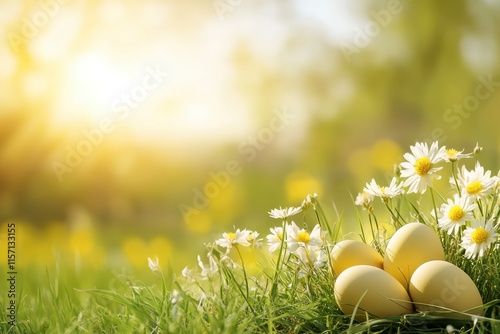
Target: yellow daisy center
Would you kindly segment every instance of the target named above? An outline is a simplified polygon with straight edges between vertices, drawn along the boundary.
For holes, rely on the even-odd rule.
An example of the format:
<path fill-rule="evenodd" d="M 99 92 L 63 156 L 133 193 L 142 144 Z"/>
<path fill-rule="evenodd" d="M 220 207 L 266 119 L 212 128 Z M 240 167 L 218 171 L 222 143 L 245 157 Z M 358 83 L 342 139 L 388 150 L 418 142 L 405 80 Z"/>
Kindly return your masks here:
<path fill-rule="evenodd" d="M 472 242 L 476 244 L 480 244 L 486 242 L 489 236 L 489 232 L 484 229 L 485 228 L 479 227 L 472 232 L 471 237 Z"/>
<path fill-rule="evenodd" d="M 385 195 L 386 187 L 383 186 L 379 187 L 379 188 L 381 192 L 381 194 Z"/>
<path fill-rule="evenodd" d="M 297 240 L 306 244 L 308 244 L 309 243 L 311 238 L 310 237 L 309 233 L 306 231 L 300 231 L 297 236 Z"/>
<path fill-rule="evenodd" d="M 456 205 L 452 207 L 451 207 L 448 214 L 448 218 L 452 221 L 457 221 L 461 219 L 464 215 L 464 212 L 461 206 L 457 205 Z"/>
<path fill-rule="evenodd" d="M 482 185 L 480 181 L 478 180 L 477 180 L 467 185 L 467 187 L 466 188 L 468 193 L 472 195 L 475 195 L 479 193 L 482 189 Z"/>
<path fill-rule="evenodd" d="M 449 158 L 455 158 L 457 156 L 458 152 L 457 150 L 453 149 L 448 149 L 447 148 L 446 153 Z"/>
<path fill-rule="evenodd" d="M 423 176 L 427 174 L 431 168 L 432 166 L 432 164 L 428 157 L 422 157 L 417 159 L 414 165 L 416 174 L 420 176 Z"/>
<path fill-rule="evenodd" d="M 283 233 L 279 232 L 275 234 L 277 235 L 275 236 L 277 236 L 279 240 L 282 240 L 283 238 Z"/>
<path fill-rule="evenodd" d="M 236 238 L 236 233 L 230 232 L 231 233 L 227 233 L 227 238 L 232 241 L 234 241 Z"/>

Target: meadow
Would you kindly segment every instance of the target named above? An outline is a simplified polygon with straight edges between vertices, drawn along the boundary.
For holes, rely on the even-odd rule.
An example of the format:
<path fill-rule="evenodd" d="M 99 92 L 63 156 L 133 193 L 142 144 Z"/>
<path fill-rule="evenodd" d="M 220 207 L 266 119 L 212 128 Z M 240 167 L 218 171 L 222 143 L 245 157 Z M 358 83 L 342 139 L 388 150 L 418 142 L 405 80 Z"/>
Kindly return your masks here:
<path fill-rule="evenodd" d="M 437 142 L 429 146 L 418 142 L 405 157 L 389 186 L 380 186 L 372 179 L 353 201 L 358 207 L 359 232 L 346 237 L 342 232 L 343 215 L 327 216 L 316 193 L 308 195 L 299 206 L 273 209 L 268 213 L 270 222 L 274 219 L 279 221 L 264 238 L 265 231 L 253 231 L 242 227 L 223 233 L 220 238 L 204 243 L 206 253 L 198 256 L 194 265 L 187 265 L 181 270 L 172 268 L 161 256 L 147 256 L 151 251 L 155 254 L 168 254 L 168 242 L 159 237 L 147 248 L 138 240 L 124 240 L 121 253 L 105 256 L 91 231 L 83 229 L 65 238 L 60 237 L 65 231 L 53 226 L 47 236 L 57 236 L 60 244 L 50 249 L 36 248 L 37 232 L 12 223 L 5 226 L 16 243 L 6 247 L 16 250 L 16 244 L 34 246 L 31 252 L 21 247 L 13 260 L 3 264 L 13 273 L 14 286 L 7 280 L 2 282 L 2 290 L 15 293 L 2 301 L 2 331 L 7 333 L 311 333 L 397 332 L 402 333 L 500 333 L 500 254 L 499 250 L 500 180 L 479 164 L 480 147 L 469 153 L 437 146 Z M 484 302 L 484 314 L 460 310 L 458 318 L 455 312 L 442 304 L 428 310 L 414 300 L 411 312 L 384 317 L 371 315 L 378 309 L 363 310 L 358 304 L 351 313 L 344 314 L 335 291 L 335 282 L 340 276 L 334 269 L 336 265 L 332 249 L 343 240 L 355 237 L 383 254 L 394 232 L 411 222 L 417 222 L 432 228 L 443 247 L 446 261 L 463 270 L 474 282 Z M 449 194 L 454 198 L 446 200 L 432 185 L 438 181 L 449 182 Z M 103 258 L 114 262 L 115 271 L 104 265 Z M 466 167 L 466 160 L 476 160 L 473 170 Z M 16 307 L 9 315 L 10 303 Z M 456 298 L 470 298 L 459 293 Z M 365 286 L 367 291 L 378 287 Z"/>
<path fill-rule="evenodd" d="M 493 1 L 298 1 L 174 0 L 120 1 L 0 0 L 0 108 L 0 333 L 380 333 L 500 333 L 499 177 L 500 147 L 497 121 L 500 102 L 500 5 Z M 437 294 L 421 293 L 411 275 L 433 279 L 419 268 L 433 263 L 458 274 L 445 275 Z M 408 239 L 404 266 L 397 266 L 393 244 L 408 227 L 426 230 L 428 239 Z M 378 304 L 406 305 L 403 311 L 384 312 L 367 304 L 378 276 L 392 284 L 380 284 Z M 371 255 L 355 254 L 341 273 L 337 249 L 354 243 Z M 375 274 L 357 288 L 344 282 L 357 271 Z M 460 317 L 447 308 L 461 302 Z M 351 289 L 353 299 L 346 301 L 341 289 Z M 390 285 L 400 297 L 384 295 Z"/>

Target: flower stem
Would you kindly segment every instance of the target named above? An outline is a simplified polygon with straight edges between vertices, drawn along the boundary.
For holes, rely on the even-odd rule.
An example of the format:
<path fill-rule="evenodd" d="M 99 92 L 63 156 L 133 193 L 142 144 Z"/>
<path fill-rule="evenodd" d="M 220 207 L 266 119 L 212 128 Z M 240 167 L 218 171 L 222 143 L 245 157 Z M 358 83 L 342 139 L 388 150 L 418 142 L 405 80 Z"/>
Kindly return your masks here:
<path fill-rule="evenodd" d="M 286 231 L 286 220 L 283 220 L 282 225 L 282 234 L 280 246 L 278 256 L 276 263 L 276 266 L 272 283 L 271 291 L 270 292 L 271 298 L 274 298 L 277 292 L 278 279 L 284 259 L 283 261 L 283 252 L 285 247 Z"/>
<path fill-rule="evenodd" d="M 243 258 L 239 248 L 238 245 L 235 245 L 235 247 L 240 258 L 242 266 L 245 283 L 246 291 L 246 296 L 248 300 L 249 294 L 249 288 L 247 275 L 245 267 Z"/>
<path fill-rule="evenodd" d="M 459 187 L 457 178 L 456 174 L 455 165 L 456 161 L 452 161 L 451 166 L 451 168 L 452 174 L 457 191 L 457 193 L 460 193 L 460 187 Z"/>
<path fill-rule="evenodd" d="M 438 219 L 438 211 L 436 205 L 434 193 L 434 189 L 431 187 L 430 186 L 430 190 L 432 201 L 433 206 L 434 210 L 434 217 L 436 222 L 436 226 L 440 225 L 439 224 Z"/>
<path fill-rule="evenodd" d="M 398 218 L 394 213 L 389 204 L 390 199 L 385 201 L 383 201 L 386 207 L 390 213 L 394 222 L 394 226 L 396 230 L 400 227 L 403 225 L 399 223 L 399 219 Z"/>

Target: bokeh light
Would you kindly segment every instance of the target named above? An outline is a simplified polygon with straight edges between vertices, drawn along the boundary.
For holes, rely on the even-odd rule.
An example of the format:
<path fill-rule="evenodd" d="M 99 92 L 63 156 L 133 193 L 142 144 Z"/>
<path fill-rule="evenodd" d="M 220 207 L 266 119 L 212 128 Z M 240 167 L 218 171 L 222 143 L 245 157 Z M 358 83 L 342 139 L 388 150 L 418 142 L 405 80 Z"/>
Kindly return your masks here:
<path fill-rule="evenodd" d="M 278 206 L 298 206 L 307 195 L 315 192 L 334 221 L 341 214 L 345 225 L 341 232 L 356 237 L 357 219 L 352 197 L 372 178 L 387 182 L 408 147 L 416 141 L 439 140 L 442 144 L 471 151 L 478 141 L 484 147 L 486 168 L 498 168 L 500 144 L 495 121 L 500 102 L 499 81 L 500 6 L 492 1 L 459 2 L 398 2 L 398 6 L 382 1 L 366 1 L 361 3 L 320 1 L 314 3 L 300 2 L 233 1 L 227 10 L 217 9 L 212 1 L 45 1 L 5 1 L 0 3 L 0 80 L 0 209 L 1 237 L 11 221 L 18 225 L 20 266 L 55 266 L 64 263 L 75 275 L 87 269 L 147 271 L 147 258 L 158 257 L 161 265 L 179 270 L 203 252 L 203 244 L 234 228 L 247 228 L 267 234 L 269 223 L 268 211 Z M 250 253 L 244 258 L 255 262 Z"/>

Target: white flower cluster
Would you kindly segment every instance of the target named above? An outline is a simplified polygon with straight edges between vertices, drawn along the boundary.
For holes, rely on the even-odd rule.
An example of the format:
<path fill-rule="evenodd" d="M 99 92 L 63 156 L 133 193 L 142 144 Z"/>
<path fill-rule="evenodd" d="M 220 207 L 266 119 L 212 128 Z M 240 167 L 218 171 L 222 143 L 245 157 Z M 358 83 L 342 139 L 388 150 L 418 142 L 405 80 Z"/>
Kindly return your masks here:
<path fill-rule="evenodd" d="M 266 237 L 270 253 L 280 250 L 284 254 L 289 254 L 295 258 L 297 263 L 314 267 L 322 267 L 328 260 L 327 252 L 324 248 L 324 238 L 319 224 L 316 224 L 310 233 L 306 228 L 300 228 L 294 221 L 288 222 L 288 218 L 301 212 L 302 210 L 314 205 L 317 194 L 307 196 L 302 205 L 298 207 L 278 208 L 272 210 L 268 213 L 271 218 L 283 220 L 283 226 L 272 227 L 270 230 L 271 234 Z M 260 239 L 257 239 L 258 233 L 246 230 L 241 230 L 237 229 L 235 232 L 223 233 L 222 238 L 215 240 L 216 244 L 227 249 L 226 254 L 234 246 L 239 246 L 246 247 L 253 246 L 257 247 L 261 246 Z"/>
<path fill-rule="evenodd" d="M 440 207 L 438 212 L 437 207 L 431 214 L 437 221 L 439 229 L 446 231 L 448 235 L 455 237 L 461 233 L 461 246 L 465 251 L 465 257 L 469 258 L 482 257 L 486 251 L 499 242 L 499 227 L 498 218 L 500 214 L 500 207 L 497 200 L 500 193 L 499 184 L 500 180 L 499 176 L 492 176 L 490 170 L 486 171 L 477 161 L 473 170 L 469 170 L 463 165 L 458 169 L 457 162 L 462 159 L 471 158 L 474 153 L 479 153 L 483 149 L 476 146 L 473 153 L 466 153 L 441 146 L 437 142 L 433 142 L 430 147 L 425 143 L 417 143 L 410 147 L 411 153 L 404 153 L 405 162 L 399 164 L 400 176 L 392 178 L 390 185 L 386 187 L 378 185 L 373 178 L 357 197 L 355 203 L 368 209 L 372 212 L 372 202 L 375 197 L 381 198 L 384 203 L 388 204 L 389 200 L 399 197 L 404 194 L 417 193 L 424 194 L 428 189 L 432 189 L 433 181 L 441 179 L 439 172 L 444 168 L 438 164 L 443 162 L 451 163 L 452 175 L 449 180 L 452 188 L 455 192 L 452 199 L 448 199 Z"/>
<path fill-rule="evenodd" d="M 289 253 L 297 259 L 299 264 L 304 264 L 311 267 L 321 268 L 328 262 L 328 253 L 325 248 L 325 240 L 319 224 L 315 225 L 310 233 L 304 228 L 300 228 L 293 220 L 289 223 L 287 219 L 291 216 L 297 214 L 311 206 L 315 208 L 314 202 L 317 198 L 317 194 L 312 195 L 307 195 L 300 207 L 295 207 L 274 209 L 269 212 L 269 217 L 283 220 L 283 226 L 270 228 L 271 234 L 267 235 L 266 239 L 271 253 L 275 252 L 279 250 Z M 306 274 L 303 270 L 302 274 Z"/>
<path fill-rule="evenodd" d="M 477 147 L 472 154 L 440 146 L 435 142 L 429 146 L 422 142 L 410 147 L 411 153 L 404 154 L 405 161 L 396 168 L 396 176 L 392 178 L 387 186 L 381 186 L 373 179 L 365 186 L 362 193 L 358 194 L 355 203 L 368 210 L 370 223 L 375 216 L 373 209 L 373 198 L 379 197 L 391 213 L 391 218 L 399 227 L 406 222 L 399 210 L 400 205 L 392 205 L 406 196 L 406 200 L 411 204 L 411 194 L 422 195 L 429 190 L 432 196 L 433 209 L 429 217 L 423 214 L 419 198 L 416 204 L 409 205 L 425 223 L 432 224 L 432 218 L 443 239 L 448 244 L 456 245 L 460 255 L 467 259 L 475 259 L 483 257 L 499 249 L 500 243 L 500 225 L 498 221 L 500 216 L 500 176 L 494 176 L 476 161 L 473 168 L 469 170 L 460 160 L 470 158 L 482 150 Z M 233 232 L 226 232 L 213 243 L 207 245 L 208 252 L 204 261 L 200 255 L 197 259 L 199 270 L 195 271 L 187 267 L 181 272 L 184 278 L 202 302 L 206 296 L 204 290 L 194 283 L 200 281 L 225 280 L 224 275 L 228 269 L 242 269 L 246 279 L 245 266 L 241 248 L 261 248 L 265 240 L 270 253 L 278 254 L 276 264 L 276 274 L 280 273 L 283 268 L 294 268 L 300 279 L 320 268 L 327 268 L 330 262 L 329 251 L 332 241 L 332 234 L 327 239 L 327 233 L 321 227 L 328 228 L 327 221 L 317 200 L 317 195 L 313 194 L 306 197 L 300 206 L 273 209 L 268 213 L 270 217 L 281 221 L 281 226 L 272 227 L 265 239 L 259 237 L 259 232 L 246 229 L 237 229 Z M 432 186 L 433 181 L 442 179 L 442 174 L 446 162 L 451 166 L 450 189 L 450 198 L 434 196 L 435 190 Z M 315 210 L 319 223 L 312 227 L 289 219 L 309 209 Z M 148 265 L 153 272 L 161 272 L 158 259 L 148 259 Z M 435 197 L 443 199 L 441 205 L 435 202 Z M 172 295 L 173 299 L 178 300 L 179 296 Z M 249 287 L 247 282 L 246 291 Z"/>
<path fill-rule="evenodd" d="M 434 226 L 446 251 L 459 263 L 472 263 L 468 259 L 478 260 L 469 267 L 480 268 L 479 272 L 483 274 L 480 257 L 497 264 L 500 247 L 500 173 L 495 176 L 477 161 L 477 154 L 483 149 L 476 147 L 472 153 L 448 149 L 435 142 L 430 145 L 417 142 L 404 157 L 405 161 L 398 165 L 388 185 L 379 185 L 375 179 L 371 179 L 356 198 L 355 203 L 367 210 L 374 245 L 381 254 L 382 245 L 387 241 L 385 230 L 380 228 L 375 213 L 374 198 L 378 197 L 388 210 L 394 228 L 400 227 L 415 217 L 421 222 Z M 206 257 L 197 256 L 197 269 L 183 268 L 182 274 L 185 284 L 169 296 L 174 305 L 187 295 L 198 302 L 198 310 L 205 310 L 216 298 L 220 298 L 217 293 L 225 288 L 235 287 L 247 301 L 252 291 L 269 291 L 270 295 L 275 295 L 279 284 L 286 283 L 285 288 L 291 286 L 287 278 L 293 277 L 294 281 L 307 283 L 320 274 L 332 275 L 335 262 L 334 256 L 330 257 L 330 251 L 337 240 L 340 225 L 329 223 L 317 199 L 317 194 L 306 196 L 300 206 L 273 209 L 268 213 L 271 218 L 279 220 L 282 224 L 270 228 L 270 233 L 263 239 L 257 231 L 234 228 L 234 232 L 224 232 L 221 237 L 206 245 L 208 250 Z M 269 268 L 259 261 L 254 261 L 260 271 L 258 276 L 249 278 L 248 254 L 254 255 L 262 252 L 271 256 L 271 262 L 274 268 L 274 275 L 269 275 Z M 438 192 L 433 187 L 433 182 L 444 178 L 445 165 L 451 166 L 450 172 L 448 197 L 434 195 Z M 314 211 L 318 224 L 306 224 L 308 216 L 290 219 L 310 209 Z M 427 210 L 420 198 L 428 191 L 431 195 L 432 209 L 429 216 L 422 212 Z M 157 274 L 163 275 L 157 258 L 148 258 L 149 268 Z M 476 157 L 469 170 L 462 160 Z M 268 247 L 262 247 L 265 241 Z M 220 285 L 221 289 L 213 289 Z"/>
<path fill-rule="evenodd" d="M 270 229 L 271 233 L 266 237 L 270 252 L 274 252 L 280 249 L 290 253 L 298 259 L 299 263 L 311 265 L 315 267 L 322 267 L 328 260 L 326 251 L 324 248 L 324 240 L 320 226 L 316 224 L 311 232 L 309 232 L 304 228 L 299 228 L 293 220 L 291 223 L 285 222 L 285 228 L 281 227 L 274 227 Z"/>
<path fill-rule="evenodd" d="M 307 269 L 323 267 L 328 261 L 328 253 L 325 246 L 324 234 L 317 223 L 310 232 L 304 228 L 300 228 L 294 221 L 288 222 L 288 218 L 297 214 L 310 207 L 315 208 L 316 194 L 306 196 L 301 206 L 295 207 L 273 209 L 268 213 L 271 218 L 282 220 L 282 225 L 270 229 L 271 233 L 266 237 L 269 251 L 273 253 L 279 250 L 282 258 L 292 258 L 300 266 L 299 278 L 308 273 Z M 245 229 L 237 229 L 233 232 L 223 232 L 221 238 L 215 240 L 214 245 L 207 245 L 210 250 L 207 254 L 208 263 L 205 263 L 199 255 L 197 259 L 200 272 L 195 272 L 187 267 L 182 272 L 183 277 L 188 281 L 194 281 L 195 276 L 202 280 L 209 279 L 219 272 L 221 265 L 235 268 L 240 267 L 230 255 L 231 250 L 250 247 L 258 248 L 262 247 L 262 240 L 258 232 Z M 151 270 L 157 271 L 158 267 L 148 258 Z M 214 247 L 219 247 L 224 250 L 214 251 Z"/>

